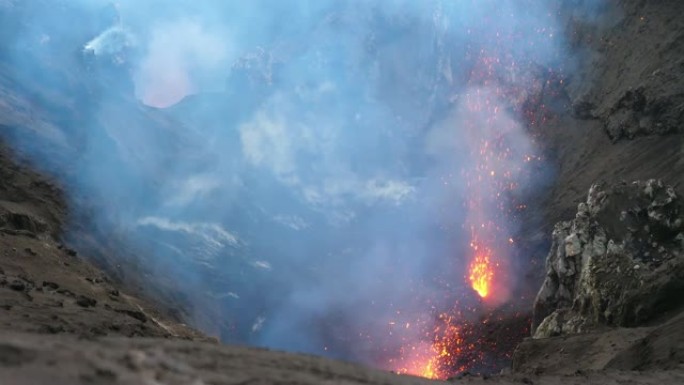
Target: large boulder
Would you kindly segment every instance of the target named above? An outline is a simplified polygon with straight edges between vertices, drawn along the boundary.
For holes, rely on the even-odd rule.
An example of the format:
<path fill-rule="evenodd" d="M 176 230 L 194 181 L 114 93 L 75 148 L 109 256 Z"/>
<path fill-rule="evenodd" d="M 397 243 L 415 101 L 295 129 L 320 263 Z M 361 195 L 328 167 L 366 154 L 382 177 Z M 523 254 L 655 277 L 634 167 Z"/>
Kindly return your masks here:
<path fill-rule="evenodd" d="M 608 187 L 598 184 L 591 187 L 586 202 L 580 203 L 574 220 L 559 223 L 554 227 L 552 245 L 546 261 L 547 275 L 534 303 L 533 336 L 537 338 L 584 332 L 604 326 L 638 326 L 683 303 L 684 277 L 684 206 L 674 189 L 657 180 L 631 182 Z"/>

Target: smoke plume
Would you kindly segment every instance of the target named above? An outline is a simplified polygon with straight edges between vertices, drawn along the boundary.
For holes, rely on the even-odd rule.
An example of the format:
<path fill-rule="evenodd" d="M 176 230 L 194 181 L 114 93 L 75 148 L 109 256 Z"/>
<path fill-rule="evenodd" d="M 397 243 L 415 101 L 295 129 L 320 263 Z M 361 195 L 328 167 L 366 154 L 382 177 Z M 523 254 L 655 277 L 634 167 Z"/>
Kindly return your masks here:
<path fill-rule="evenodd" d="M 534 70 L 563 73 L 573 67 L 557 2 L 505 0 L 453 1 L 442 0 L 334 1 L 326 0 L 188 1 L 0 1 L 1 66 L 10 79 L 2 78 L 2 135 L 41 168 L 62 178 L 78 218 L 87 218 L 89 231 L 104 239 L 121 241 L 141 269 L 151 273 L 148 285 L 171 288 L 191 323 L 227 341 L 331 356 L 389 368 L 407 347 L 429 344 L 435 318 L 459 303 L 480 305 L 482 300 L 467 282 L 475 242 L 488 249 L 496 266 L 492 307 L 507 301 L 517 288 L 515 246 L 511 237 L 519 226 L 506 210 L 539 180 L 530 177 L 530 161 L 543 168 L 522 118 L 523 103 L 539 91 Z M 87 249 L 80 224 L 66 236 Z M 595 2 L 576 4 L 587 16 L 597 13 Z"/>

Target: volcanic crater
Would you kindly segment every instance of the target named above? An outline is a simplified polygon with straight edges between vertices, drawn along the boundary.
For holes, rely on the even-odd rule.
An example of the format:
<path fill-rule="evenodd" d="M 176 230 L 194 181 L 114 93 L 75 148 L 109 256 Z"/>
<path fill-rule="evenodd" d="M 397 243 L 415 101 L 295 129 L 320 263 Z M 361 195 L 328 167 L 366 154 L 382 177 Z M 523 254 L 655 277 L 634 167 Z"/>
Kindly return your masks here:
<path fill-rule="evenodd" d="M 267 0 L 225 8 L 214 1 L 205 13 L 179 5 L 83 4 L 79 1 L 0 1 L 0 126 L 0 384 L 368 384 L 671 384 L 684 383 L 684 92 L 684 2 L 549 0 L 524 11 L 511 2 L 511 20 L 490 1 L 467 9 L 485 22 L 468 23 L 456 16 L 465 10 L 438 0 L 427 11 L 414 4 L 370 7 L 280 5 Z M 237 53 L 224 49 L 212 23 L 233 11 L 238 15 L 219 24 L 232 25 Z M 501 29 L 474 29 L 495 20 Z M 563 44 L 544 45 L 560 33 Z"/>

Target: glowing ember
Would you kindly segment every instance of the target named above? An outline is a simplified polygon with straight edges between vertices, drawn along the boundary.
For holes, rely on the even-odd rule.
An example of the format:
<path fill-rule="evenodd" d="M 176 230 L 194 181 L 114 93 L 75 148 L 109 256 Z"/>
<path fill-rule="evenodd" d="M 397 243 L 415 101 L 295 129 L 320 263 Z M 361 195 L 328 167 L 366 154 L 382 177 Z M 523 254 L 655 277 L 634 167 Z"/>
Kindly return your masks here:
<path fill-rule="evenodd" d="M 436 370 L 436 366 L 438 365 L 439 355 L 434 355 L 427 360 L 427 362 L 423 363 L 421 362 L 417 363 L 417 370 L 413 371 L 408 369 L 405 373 L 422 377 L 429 379 L 439 379 L 440 377 Z"/>
<path fill-rule="evenodd" d="M 433 379 L 443 380 L 468 371 L 472 373 L 490 373 L 500 370 L 502 363 L 510 360 L 513 350 L 522 339 L 529 334 L 530 315 L 512 311 L 514 305 L 504 306 L 478 319 L 468 320 L 475 309 L 466 309 L 466 313 L 456 309 L 460 307 L 457 303 L 455 309 L 447 313 L 442 313 L 435 322 L 436 326 L 429 333 L 431 341 L 421 341 L 403 347 L 400 358 L 390 361 L 390 368 L 401 374 L 413 375 Z"/>
<path fill-rule="evenodd" d="M 402 374 L 418 376 L 430 379 L 439 379 L 440 376 L 436 369 L 439 363 L 439 356 L 435 346 L 420 345 L 422 346 L 414 346 L 410 348 L 410 356 L 403 359 L 407 360 L 397 371 L 397 373 Z"/>
<path fill-rule="evenodd" d="M 408 356 L 403 358 L 406 360 L 397 373 L 419 376 L 430 379 L 445 379 L 455 374 L 466 371 L 475 363 L 481 361 L 481 350 L 473 340 L 474 334 L 472 329 L 473 325 L 447 313 L 443 313 L 438 317 L 437 324 L 431 334 L 433 339 L 429 345 L 425 344 L 409 347 Z M 459 318 L 461 313 L 457 312 Z"/>
<path fill-rule="evenodd" d="M 486 298 L 490 295 L 492 283 L 494 276 L 494 272 L 489 253 L 486 249 L 485 251 L 477 251 L 475 257 L 471 263 L 469 269 L 469 279 L 471 286 L 482 298 Z"/>

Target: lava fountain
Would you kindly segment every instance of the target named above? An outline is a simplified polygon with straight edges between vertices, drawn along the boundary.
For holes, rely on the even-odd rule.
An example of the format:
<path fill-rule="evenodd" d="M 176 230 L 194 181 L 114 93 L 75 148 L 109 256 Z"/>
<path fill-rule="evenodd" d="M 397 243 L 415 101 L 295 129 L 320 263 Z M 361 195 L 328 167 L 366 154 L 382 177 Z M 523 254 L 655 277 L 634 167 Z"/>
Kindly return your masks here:
<path fill-rule="evenodd" d="M 461 304 L 457 303 L 451 309 L 440 312 L 433 328 L 427 334 L 430 344 L 428 349 L 411 349 L 407 363 L 398 372 L 436 379 L 444 379 L 465 371 L 476 371 L 487 366 L 487 353 L 498 350 L 496 339 L 485 336 L 493 324 L 504 324 L 508 321 L 499 308 L 509 300 L 512 291 L 511 260 L 516 245 L 512 235 L 511 208 L 516 206 L 516 190 L 527 180 L 529 159 L 533 159 L 534 148 L 522 125 L 510 111 L 516 109 L 509 100 L 510 85 L 498 77 L 499 67 L 511 64 L 484 56 L 471 76 L 471 87 L 462 97 L 452 123 L 459 128 L 457 140 L 468 148 L 471 160 L 469 168 L 461 170 L 466 189 L 465 206 L 468 214 L 463 227 L 470 240 L 466 258 L 467 268 L 464 280 L 477 296 L 475 301 L 466 294 Z M 520 335 L 525 327 L 524 315 L 516 314 L 520 323 L 505 332 L 511 335 Z M 507 346 L 503 349 L 512 351 L 513 347 Z"/>
<path fill-rule="evenodd" d="M 475 257 L 470 264 L 468 277 L 472 288 L 476 291 L 481 298 L 486 299 L 491 293 L 492 280 L 494 279 L 494 272 L 491 259 L 491 251 L 486 248 L 480 248 L 476 245 L 472 245 L 475 253 Z"/>
<path fill-rule="evenodd" d="M 481 358 L 477 345 L 472 339 L 474 335 L 469 323 L 462 320 L 462 315 L 458 310 L 452 314 L 447 312 L 440 314 L 432 331 L 433 339 L 432 343 L 428 345 L 424 344 L 411 347 L 405 362 L 397 372 L 401 374 L 409 374 L 431 379 L 446 379 L 450 374 L 466 371 Z"/>

